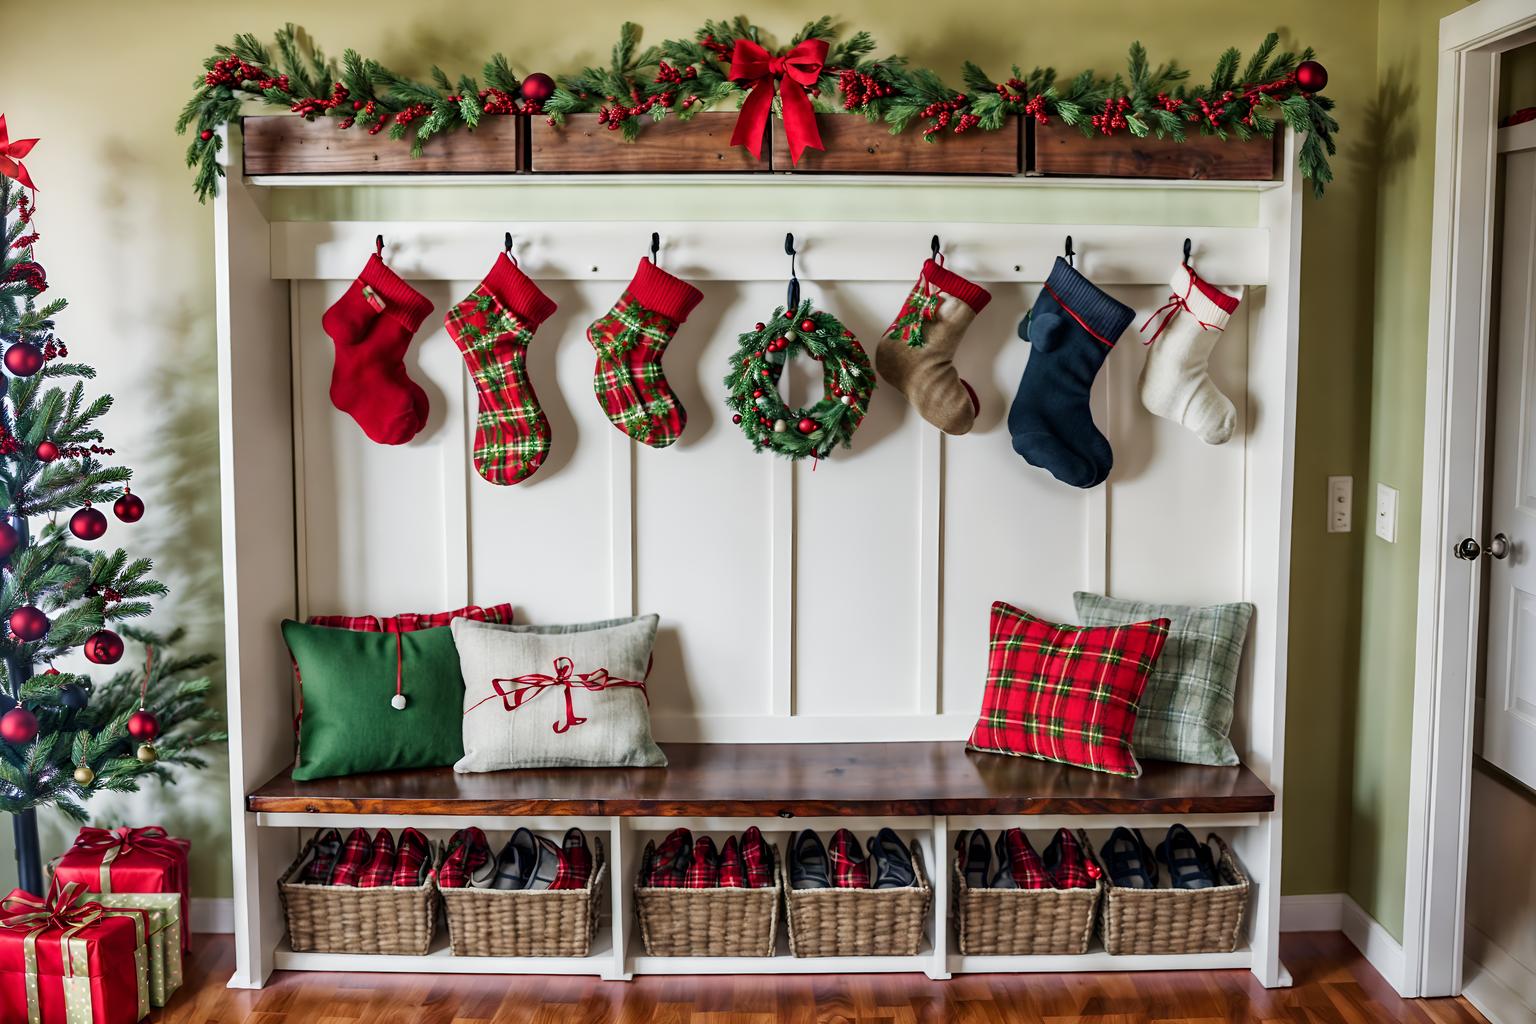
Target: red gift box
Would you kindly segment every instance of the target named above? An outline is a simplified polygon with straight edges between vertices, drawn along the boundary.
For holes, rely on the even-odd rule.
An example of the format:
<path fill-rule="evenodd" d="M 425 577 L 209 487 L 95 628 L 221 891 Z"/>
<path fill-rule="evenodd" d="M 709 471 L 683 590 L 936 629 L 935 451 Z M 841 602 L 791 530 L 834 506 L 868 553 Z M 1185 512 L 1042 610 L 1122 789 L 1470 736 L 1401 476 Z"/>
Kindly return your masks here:
<path fill-rule="evenodd" d="M 135 1024 L 149 1013 L 145 911 L 108 911 L 90 899 L 79 885 L 65 885 L 43 900 L 18 889 L 0 901 L 0 1021 L 36 1024 Z"/>
<path fill-rule="evenodd" d="M 159 825 L 140 828 L 123 827 L 112 831 L 90 827 L 81 828 L 72 848 L 56 863 L 54 884 L 77 883 L 94 893 L 179 893 L 182 898 L 181 924 L 183 950 L 190 952 L 189 857 L 190 841 L 171 837 Z"/>

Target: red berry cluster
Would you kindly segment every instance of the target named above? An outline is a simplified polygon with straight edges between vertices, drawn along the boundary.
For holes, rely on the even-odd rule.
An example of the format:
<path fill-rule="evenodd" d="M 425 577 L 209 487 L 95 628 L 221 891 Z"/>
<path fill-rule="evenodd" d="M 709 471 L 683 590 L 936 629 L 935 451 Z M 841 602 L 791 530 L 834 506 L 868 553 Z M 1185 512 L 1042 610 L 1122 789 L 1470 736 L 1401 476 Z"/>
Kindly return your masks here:
<path fill-rule="evenodd" d="M 957 134 L 967 131 L 979 122 L 979 117 L 963 109 L 969 104 L 968 97 L 963 94 L 958 94 L 951 99 L 932 102 L 918 113 L 919 118 L 932 120 L 930 124 L 922 131 L 925 138 L 949 127 L 953 120 L 954 126 L 953 131 Z"/>
<path fill-rule="evenodd" d="M 662 59 L 659 63 L 655 78 L 655 82 L 662 84 L 677 84 L 697 78 L 697 68 L 692 65 L 688 65 L 680 71 L 672 66 L 666 61 Z"/>
<path fill-rule="evenodd" d="M 68 357 L 68 350 L 66 345 L 51 336 L 46 342 L 43 348 L 44 359 L 49 360 Z"/>
<path fill-rule="evenodd" d="M 20 236 L 12 243 L 11 249 L 23 249 L 35 243 L 41 236 L 35 232 Z"/>
<path fill-rule="evenodd" d="M 216 61 L 205 75 L 204 80 L 206 86 L 221 86 L 238 87 L 249 82 L 255 83 L 256 88 L 263 91 L 277 89 L 283 92 L 288 92 L 290 87 L 288 75 L 269 76 L 264 68 L 250 64 L 234 56 L 230 56 Z"/>
<path fill-rule="evenodd" d="M 495 87 L 481 90 L 476 94 L 481 103 L 483 113 L 497 115 L 526 114 L 538 114 L 543 112 L 542 104 L 531 100 L 521 100 L 504 90 Z M 450 95 L 449 100 L 456 103 L 460 101 L 462 97 Z"/>
<path fill-rule="evenodd" d="M 23 449 L 18 441 L 7 429 L 0 425 L 0 455 L 5 455 L 7 456 L 19 453 Z"/>
<path fill-rule="evenodd" d="M 1092 116 L 1090 120 L 1093 127 L 1105 135 L 1111 135 L 1115 132 L 1126 128 L 1128 123 L 1125 114 L 1132 106 L 1127 96 L 1106 98 L 1103 112 Z"/>
<path fill-rule="evenodd" d="M 3 277 L 3 283 L 21 283 L 31 290 L 39 293 L 47 290 L 46 274 L 43 267 L 34 261 L 23 260 L 15 264 Z"/>
<path fill-rule="evenodd" d="M 1049 119 L 1043 94 L 1030 95 L 1027 83 L 1017 78 L 1011 78 L 995 85 L 996 92 L 1010 108 L 1026 116 L 1033 117 L 1038 124 L 1046 124 Z"/>
<path fill-rule="evenodd" d="M 69 446 L 60 446 L 59 455 L 66 458 L 84 458 L 90 455 L 101 455 L 109 457 L 115 455 L 115 449 L 104 447 L 97 444 L 92 444 L 88 446 L 73 445 Z"/>
<path fill-rule="evenodd" d="M 318 115 L 322 115 L 348 101 L 350 97 L 349 90 L 340 82 L 334 82 L 330 97 L 325 99 L 311 98 L 304 98 L 296 101 L 290 106 L 291 111 L 311 120 Z"/>
<path fill-rule="evenodd" d="M 19 194 L 17 207 L 18 211 L 18 219 L 20 223 L 25 225 L 30 223 L 35 212 L 35 207 L 29 202 L 25 193 Z"/>
<path fill-rule="evenodd" d="M 839 87 L 844 97 L 843 110 L 855 110 L 865 107 L 878 100 L 892 96 L 895 92 L 894 86 L 879 81 L 869 74 L 852 69 L 844 69 L 839 74 Z"/>
<path fill-rule="evenodd" d="M 730 44 L 720 43 L 711 35 L 705 35 L 699 41 L 700 45 L 714 53 L 719 61 L 726 63 L 730 61 L 734 47 Z"/>
<path fill-rule="evenodd" d="M 630 104 L 626 105 L 613 96 L 606 97 L 610 105 L 603 105 L 598 112 L 598 124 L 607 126 L 610 131 L 619 131 L 628 119 L 649 113 L 658 104 L 664 108 L 672 106 L 676 98 L 675 92 L 670 90 L 647 97 L 642 97 L 638 88 L 631 88 Z M 688 95 L 682 105 L 684 109 L 692 105 L 694 97 Z"/>
<path fill-rule="evenodd" d="M 402 126 L 407 125 L 418 119 L 431 113 L 431 106 L 426 103 L 415 103 L 409 105 L 394 115 L 394 121 Z"/>
<path fill-rule="evenodd" d="M 93 585 L 86 588 L 85 595 L 92 597 L 102 597 L 105 604 L 112 604 L 120 601 L 124 598 L 121 593 L 110 587 L 101 588 Z"/>

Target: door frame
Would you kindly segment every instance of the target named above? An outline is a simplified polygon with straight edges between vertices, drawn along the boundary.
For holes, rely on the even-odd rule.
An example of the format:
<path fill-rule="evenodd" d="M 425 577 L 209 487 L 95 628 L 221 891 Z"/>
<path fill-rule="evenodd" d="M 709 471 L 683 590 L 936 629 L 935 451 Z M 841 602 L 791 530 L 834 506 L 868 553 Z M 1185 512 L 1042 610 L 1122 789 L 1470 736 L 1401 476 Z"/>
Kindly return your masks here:
<path fill-rule="evenodd" d="M 1480 564 L 1455 560 L 1451 548 L 1458 539 L 1482 533 L 1488 436 L 1486 426 L 1497 158 L 1498 69 L 1501 53 L 1536 40 L 1536 10 L 1528 0 L 1482 0 L 1440 21 L 1434 203 L 1429 296 L 1422 522 L 1420 538 L 1417 635 L 1404 926 L 1403 994 L 1410 996 L 1456 995 L 1462 984 L 1465 889 L 1481 572 Z"/>

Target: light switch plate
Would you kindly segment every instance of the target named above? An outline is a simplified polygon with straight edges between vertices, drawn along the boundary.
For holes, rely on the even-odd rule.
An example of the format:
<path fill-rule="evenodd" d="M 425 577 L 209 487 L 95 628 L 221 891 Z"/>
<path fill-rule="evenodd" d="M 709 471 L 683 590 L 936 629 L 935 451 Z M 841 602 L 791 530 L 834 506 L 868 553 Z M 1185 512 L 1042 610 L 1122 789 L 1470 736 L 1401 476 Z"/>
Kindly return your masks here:
<path fill-rule="evenodd" d="M 1352 528 L 1352 476 L 1333 476 L 1328 478 L 1328 508 L 1327 533 L 1349 533 Z"/>
<path fill-rule="evenodd" d="M 1376 497 L 1375 532 L 1377 536 L 1390 543 L 1395 543 L 1397 522 L 1398 493 L 1396 489 L 1378 482 Z"/>

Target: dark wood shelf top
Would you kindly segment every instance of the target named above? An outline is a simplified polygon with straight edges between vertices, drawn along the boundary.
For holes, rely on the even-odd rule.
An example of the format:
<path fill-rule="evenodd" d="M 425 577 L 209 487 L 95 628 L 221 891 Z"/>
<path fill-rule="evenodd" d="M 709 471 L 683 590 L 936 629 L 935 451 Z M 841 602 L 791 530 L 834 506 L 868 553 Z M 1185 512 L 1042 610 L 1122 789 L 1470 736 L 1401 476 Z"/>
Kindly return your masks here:
<path fill-rule="evenodd" d="M 538 769 L 459 775 L 447 768 L 369 774 L 296 783 L 287 770 L 247 797 L 250 811 L 372 814 L 708 816 L 813 816 L 969 814 L 1179 814 L 1268 812 L 1274 810 L 1274 794 L 1246 767 L 1210 767 L 1146 761 L 1142 778 L 1132 780 L 1036 760 L 970 752 L 959 741 L 827 744 L 662 744 L 671 763 L 669 768 Z"/>

